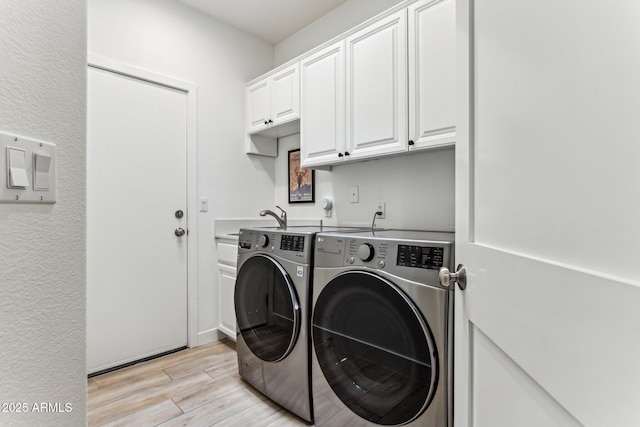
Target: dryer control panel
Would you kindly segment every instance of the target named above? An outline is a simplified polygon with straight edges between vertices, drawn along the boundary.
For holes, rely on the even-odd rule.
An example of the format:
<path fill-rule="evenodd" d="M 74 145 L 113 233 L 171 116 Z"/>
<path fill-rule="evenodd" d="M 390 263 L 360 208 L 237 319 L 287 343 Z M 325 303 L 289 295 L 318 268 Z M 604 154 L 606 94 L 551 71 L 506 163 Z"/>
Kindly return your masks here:
<path fill-rule="evenodd" d="M 432 270 L 439 270 L 443 265 L 445 248 L 441 246 L 425 246 L 398 244 L 396 265 L 406 267 L 431 269 Z"/>
<path fill-rule="evenodd" d="M 438 272 L 441 267 L 453 268 L 454 260 L 454 233 L 438 233 L 414 231 L 392 230 L 337 235 L 333 234 L 319 234 L 316 239 L 315 268 L 341 268 L 348 267 L 379 270 L 420 282 L 439 286 Z"/>

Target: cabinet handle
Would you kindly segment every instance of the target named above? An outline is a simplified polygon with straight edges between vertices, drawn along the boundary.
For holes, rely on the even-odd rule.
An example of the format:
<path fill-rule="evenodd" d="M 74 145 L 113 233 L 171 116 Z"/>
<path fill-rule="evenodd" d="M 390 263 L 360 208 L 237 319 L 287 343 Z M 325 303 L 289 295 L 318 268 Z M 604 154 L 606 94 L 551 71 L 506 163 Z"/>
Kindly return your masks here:
<path fill-rule="evenodd" d="M 347 151 L 345 151 L 344 155 L 347 156 L 349 156 L 351 154 Z"/>
<path fill-rule="evenodd" d="M 344 156 L 343 153 L 338 153 L 338 157 L 340 157 L 340 158 Z"/>
<path fill-rule="evenodd" d="M 413 146 L 415 144 L 413 140 L 409 140 L 408 143 L 409 146 Z"/>
<path fill-rule="evenodd" d="M 268 125 L 268 121 L 265 120 L 264 123 L 266 125 Z"/>
<path fill-rule="evenodd" d="M 269 118 L 268 123 L 272 123 L 274 122 L 270 119 Z"/>

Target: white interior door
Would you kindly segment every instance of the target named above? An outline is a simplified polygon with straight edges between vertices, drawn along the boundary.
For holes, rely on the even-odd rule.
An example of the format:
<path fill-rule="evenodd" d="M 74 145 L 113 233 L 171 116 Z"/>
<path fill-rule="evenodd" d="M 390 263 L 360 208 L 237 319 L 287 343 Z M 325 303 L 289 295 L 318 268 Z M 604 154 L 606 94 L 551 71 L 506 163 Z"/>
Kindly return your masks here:
<path fill-rule="evenodd" d="M 456 344 L 455 427 L 548 426 L 640 426 L 640 274 L 637 269 L 640 250 L 640 143 L 640 49 L 639 2 L 627 1 L 604 2 L 593 0 L 573 2 L 514 0 L 458 0 L 458 139 L 456 147 L 457 260 L 468 267 L 468 290 L 456 292 Z"/>
<path fill-rule="evenodd" d="M 185 92 L 150 82 L 95 68 L 88 67 L 88 146 L 87 150 L 88 236 L 87 248 L 88 302 L 88 370 L 94 372 L 187 345 L 187 235 L 177 236 L 175 232 L 179 227 L 187 231 L 187 101 Z M 181 219 L 175 215 L 179 209 L 185 214 Z"/>

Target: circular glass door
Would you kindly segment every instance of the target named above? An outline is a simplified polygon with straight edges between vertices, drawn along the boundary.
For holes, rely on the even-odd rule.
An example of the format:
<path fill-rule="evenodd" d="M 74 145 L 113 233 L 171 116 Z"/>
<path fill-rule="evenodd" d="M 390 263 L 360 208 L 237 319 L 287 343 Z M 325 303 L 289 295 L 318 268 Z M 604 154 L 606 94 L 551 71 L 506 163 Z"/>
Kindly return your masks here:
<path fill-rule="evenodd" d="M 289 276 L 282 266 L 268 256 L 256 255 L 245 262 L 238 273 L 235 287 L 234 300 L 239 331 L 250 350 L 260 359 L 271 362 L 276 362 L 287 356 L 293 347 L 298 336 L 300 325 L 300 307 L 294 287 Z"/>
<path fill-rule="evenodd" d="M 437 383 L 438 362 L 432 336 L 422 315 L 405 293 L 394 284 L 379 276 L 365 272 L 354 271 L 341 274 L 332 279 L 321 292 L 314 307 L 312 330 L 315 352 L 321 369 L 329 385 L 344 404 L 361 417 L 371 422 L 382 425 L 398 425 L 408 423 L 422 414 L 432 399 Z"/>

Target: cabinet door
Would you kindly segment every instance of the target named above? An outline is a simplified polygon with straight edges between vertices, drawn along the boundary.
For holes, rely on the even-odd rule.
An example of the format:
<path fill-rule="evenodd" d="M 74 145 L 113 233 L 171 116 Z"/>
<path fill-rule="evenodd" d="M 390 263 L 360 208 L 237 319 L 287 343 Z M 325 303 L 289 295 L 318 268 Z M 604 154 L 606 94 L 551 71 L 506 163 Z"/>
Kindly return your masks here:
<path fill-rule="evenodd" d="M 370 157 L 390 153 L 406 151 L 408 138 L 407 121 L 407 71 L 406 10 L 402 10 L 348 37 L 346 41 L 346 58 L 347 82 L 346 105 L 348 114 L 347 119 L 347 148 L 350 158 Z"/>
<path fill-rule="evenodd" d="M 247 128 L 247 133 L 254 133 L 262 130 L 267 127 L 270 116 L 270 80 L 266 78 L 254 84 L 246 89 L 246 97 L 245 102 L 246 106 Z"/>
<path fill-rule="evenodd" d="M 223 333 L 233 340 L 236 341 L 236 319 L 234 303 L 234 292 L 236 277 L 236 268 L 234 267 L 222 264 L 218 264 L 219 302 L 220 322 L 219 327 L 219 331 Z"/>
<path fill-rule="evenodd" d="M 341 160 L 344 151 L 345 137 L 345 110 L 344 41 L 340 41 L 304 59 L 300 64 L 301 84 L 301 165 L 307 167 L 335 163 Z"/>
<path fill-rule="evenodd" d="M 412 4 L 408 9 L 409 15 L 409 139 L 415 142 L 409 149 L 430 148 L 453 144 L 455 139 L 456 22 L 454 0 L 427 0 Z"/>
<path fill-rule="evenodd" d="M 299 86 L 299 66 L 297 63 L 271 77 L 271 98 L 270 119 L 275 125 L 299 118 Z"/>

